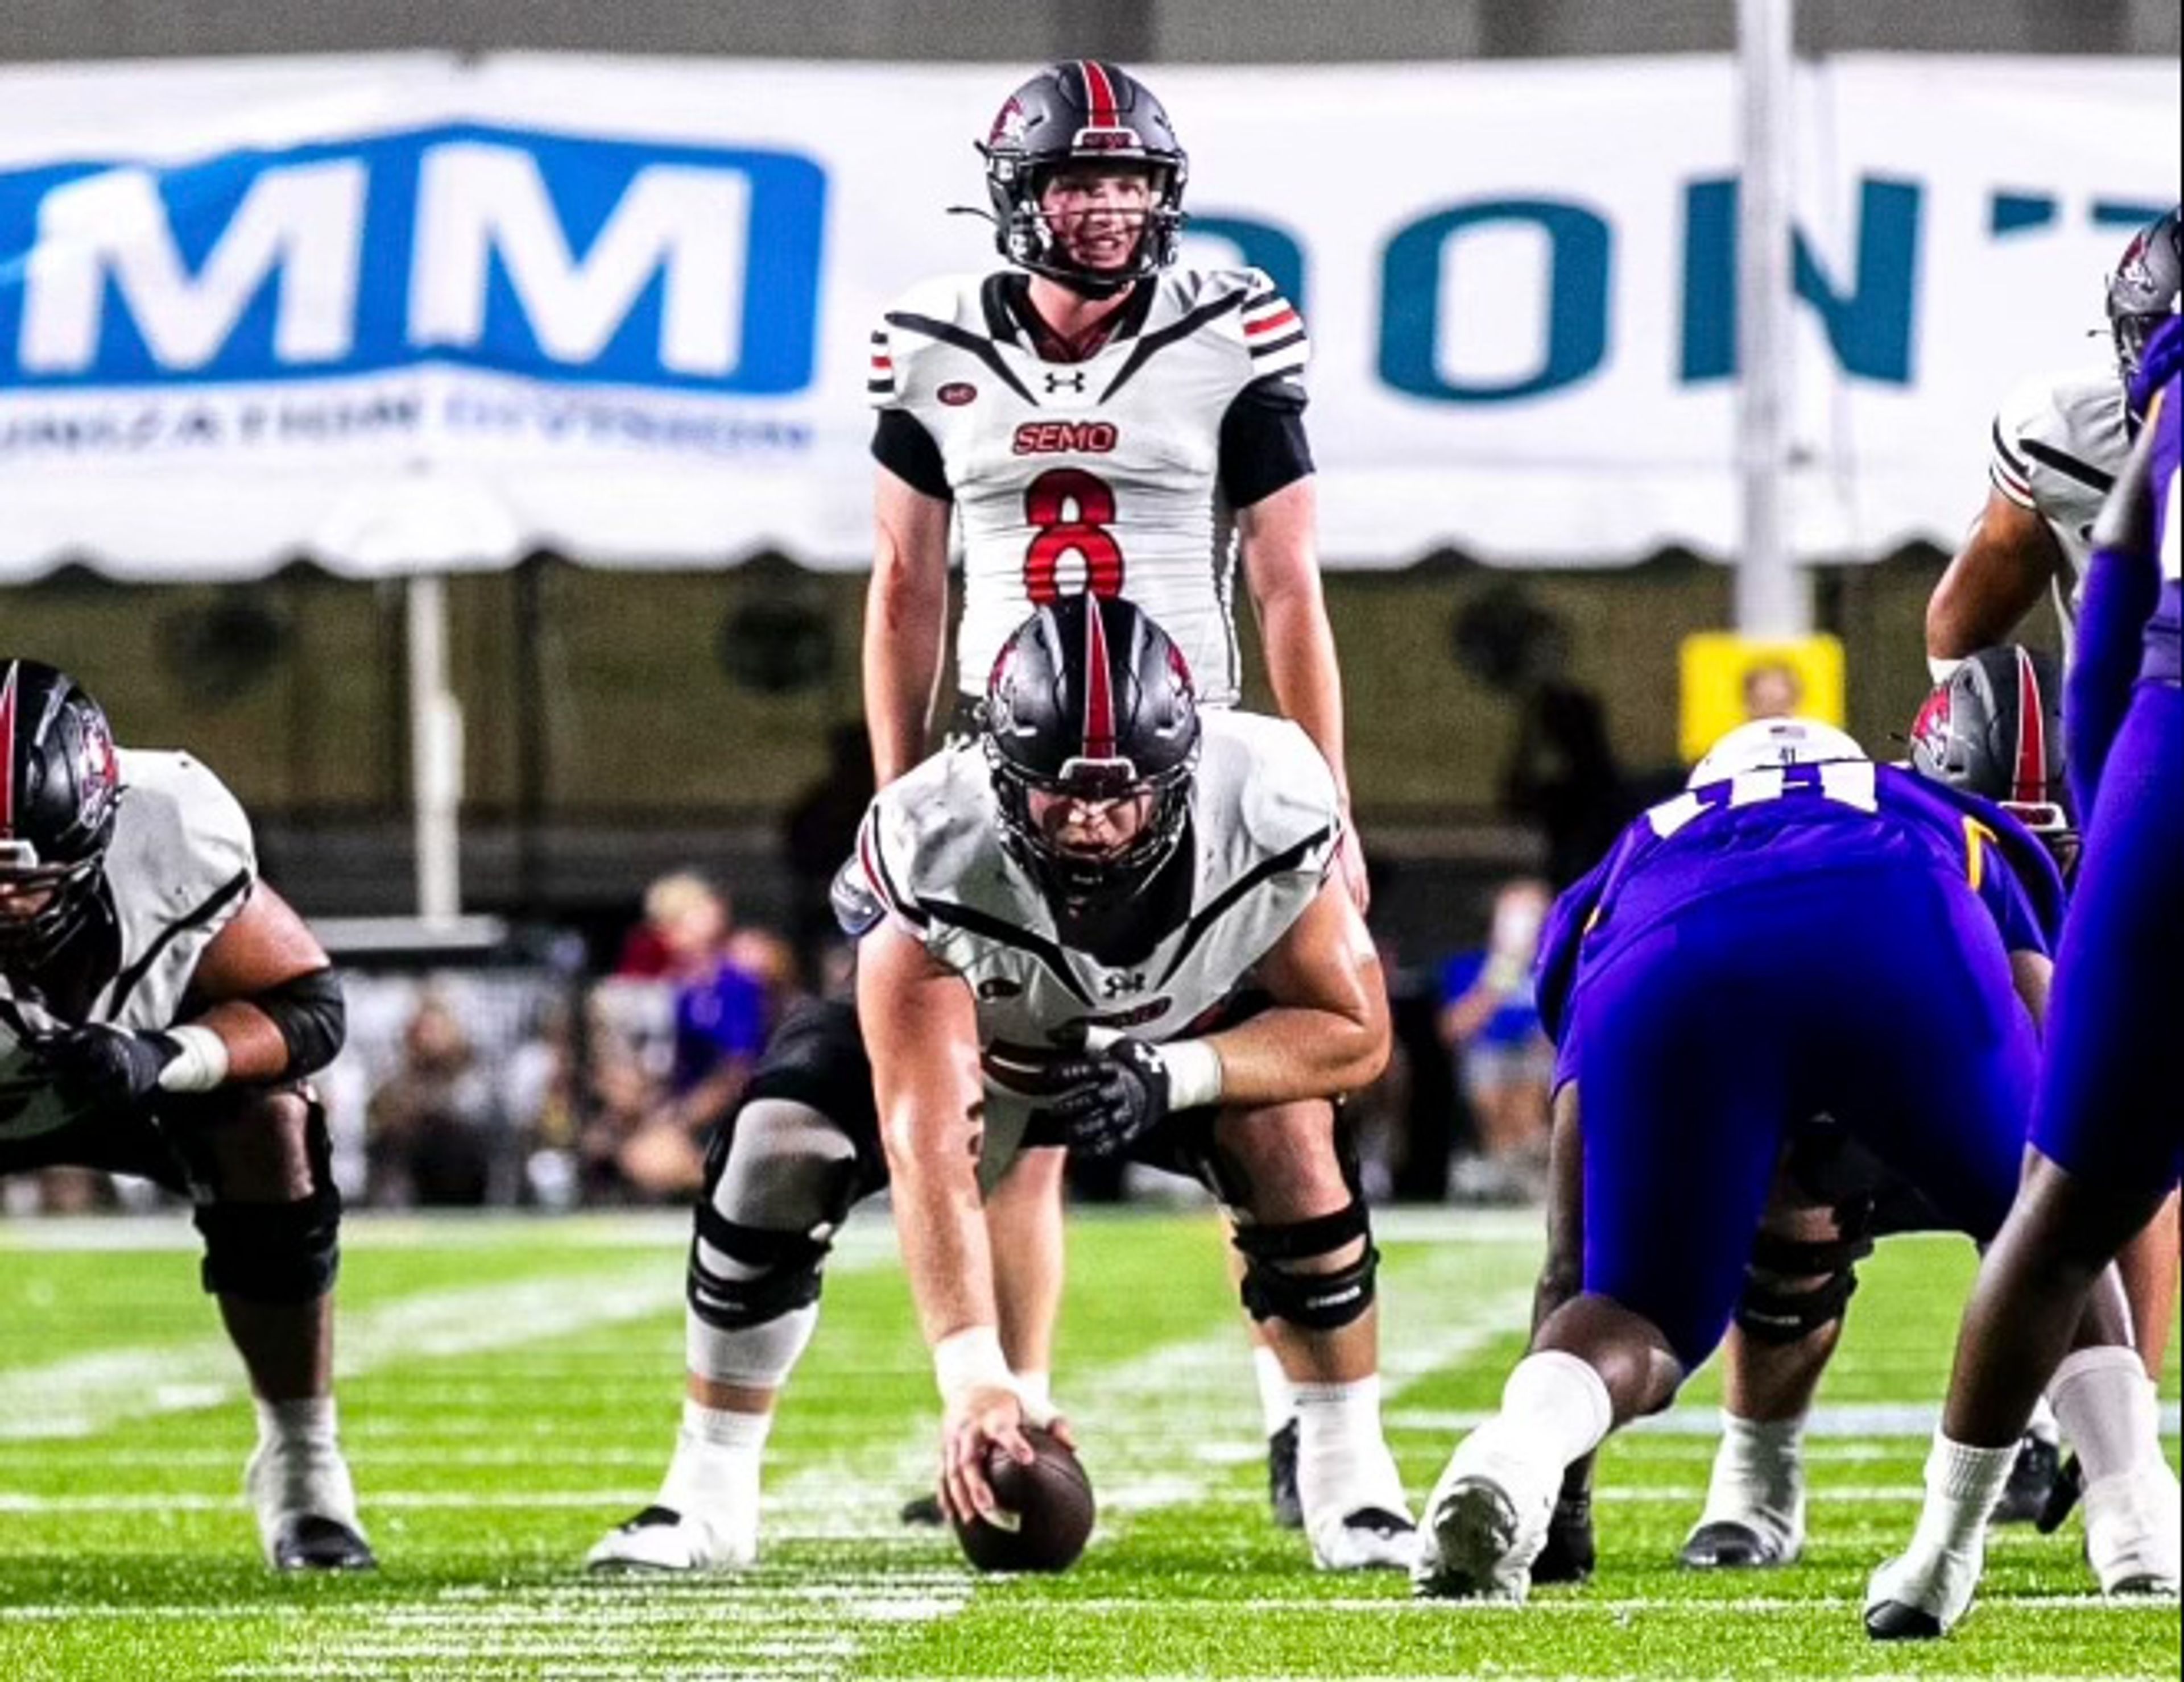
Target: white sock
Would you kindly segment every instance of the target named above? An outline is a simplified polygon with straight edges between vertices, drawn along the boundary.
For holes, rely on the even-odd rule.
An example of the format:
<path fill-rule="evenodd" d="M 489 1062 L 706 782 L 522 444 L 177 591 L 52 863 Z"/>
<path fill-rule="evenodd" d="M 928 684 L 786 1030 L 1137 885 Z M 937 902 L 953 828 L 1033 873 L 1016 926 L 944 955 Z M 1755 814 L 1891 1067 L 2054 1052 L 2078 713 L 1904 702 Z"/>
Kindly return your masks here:
<path fill-rule="evenodd" d="M 1912 1557 L 1931 1551 L 1967 1552 L 1981 1543 L 1989 1514 L 2003 1490 L 2017 1452 L 2015 1442 L 1992 1448 L 1956 1443 L 1937 1431 L 1925 1468 L 1925 1499 L 1911 1547 Z"/>
<path fill-rule="evenodd" d="M 329 1395 L 275 1401 L 253 1396 L 260 1445 L 269 1447 L 337 1451 L 337 1422 L 335 1400 Z"/>
<path fill-rule="evenodd" d="M 749 1413 L 709 1407 L 686 1397 L 674 1454 L 660 1489 L 658 1504 L 688 1516 L 714 1517 L 734 1509 L 754 1519 L 764 1446 L 772 1423 L 772 1413 Z"/>
<path fill-rule="evenodd" d="M 1406 1511 L 1399 1477 L 1382 1433 L 1379 1411 L 1381 1384 L 1377 1374 L 1347 1383 L 1299 1383 L 1291 1386 L 1299 1432 L 1299 1495 L 1309 1524 L 1316 1515 L 1336 1507 L 1344 1513 L 1373 1505 L 1396 1512 Z"/>
<path fill-rule="evenodd" d="M 1802 1532 L 1804 1501 L 1802 1460 L 1802 1417 L 1772 1423 L 1747 1419 L 1724 1410 L 1720 1414 L 1722 1431 L 1701 1524 L 1727 1521 L 1749 1524 L 1756 1521 L 1774 1528 L 1780 1541 L 1789 1542 Z"/>
<path fill-rule="evenodd" d="M 2087 1484 L 2120 1473 L 2129 1473 L 2161 1458 L 2156 1387 L 2146 1375 L 2141 1358 L 2128 1347 L 2103 1346 L 2076 1351 L 2064 1360 L 2047 1389 L 2056 1417 L 2079 1456 Z"/>
<path fill-rule="evenodd" d="M 1294 1389 L 1273 1350 L 1256 1344 L 1251 1351 L 1262 1413 L 1263 1434 L 1272 1438 L 1296 1417 Z"/>
<path fill-rule="evenodd" d="M 2025 1434 L 2052 1446 L 2059 1446 L 2060 1433 L 2058 1418 L 2048 1396 L 2044 1394 L 2036 1400 L 2033 1412 L 2028 1421 Z"/>
<path fill-rule="evenodd" d="M 1503 1391 L 1502 1415 L 1542 1453 L 1555 1456 L 1557 1477 L 1569 1463 L 1598 1446 L 1611 1430 L 1613 1406 L 1603 1379 L 1591 1365 L 1566 1351 L 1545 1351 L 1526 1356 L 1512 1372 Z"/>

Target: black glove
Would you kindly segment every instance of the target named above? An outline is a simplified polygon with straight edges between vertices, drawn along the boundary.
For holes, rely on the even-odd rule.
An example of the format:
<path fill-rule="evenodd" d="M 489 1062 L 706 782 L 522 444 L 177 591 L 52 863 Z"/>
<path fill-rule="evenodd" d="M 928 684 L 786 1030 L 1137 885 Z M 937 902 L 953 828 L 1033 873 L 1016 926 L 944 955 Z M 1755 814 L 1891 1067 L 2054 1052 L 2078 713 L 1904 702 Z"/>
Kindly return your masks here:
<path fill-rule="evenodd" d="M 1044 1072 L 1050 1095 L 1032 1118 L 1060 1123 L 1072 1148 L 1097 1158 L 1116 1155 L 1159 1125 L 1168 1113 L 1171 1077 L 1157 1048 L 1142 1040 L 1123 1036 L 1100 1051 L 1076 1054 L 1049 1062 Z"/>
<path fill-rule="evenodd" d="M 146 1110 L 160 1094 L 159 1076 L 181 1051 L 179 1043 L 164 1033 L 136 1033 L 103 1024 L 92 1024 L 39 1036 L 31 1045 L 44 1071 L 68 1094 L 103 1108 L 132 1111 Z"/>

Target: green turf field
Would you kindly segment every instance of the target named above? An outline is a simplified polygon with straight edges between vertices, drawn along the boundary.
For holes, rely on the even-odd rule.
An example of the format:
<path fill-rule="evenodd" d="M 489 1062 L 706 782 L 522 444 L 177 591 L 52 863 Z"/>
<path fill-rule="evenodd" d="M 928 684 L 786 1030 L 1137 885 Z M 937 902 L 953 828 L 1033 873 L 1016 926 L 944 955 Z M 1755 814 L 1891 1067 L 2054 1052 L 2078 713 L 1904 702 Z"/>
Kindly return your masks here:
<path fill-rule="evenodd" d="M 1602 1468 L 1603 1568 L 1587 1590 L 1541 1592 L 1523 1610 L 1412 1603 L 1404 1581 L 1317 1574 L 1300 1539 L 1268 1524 L 1251 1373 L 1208 1217 L 1156 1214 L 1077 1223 L 1057 1395 L 1076 1419 L 1103 1516 L 1087 1558 L 1059 1579 L 978 1579 L 939 1534 L 899 1529 L 894 1511 L 931 1465 L 936 1405 L 881 1212 L 854 1223 L 830 1278 L 822 1325 L 772 1441 L 765 1564 L 748 1577 L 696 1584 L 586 1580 L 576 1566 L 592 1540 L 653 1494 L 677 1413 L 682 1228 L 677 1221 L 354 1223 L 342 1290 L 344 1432 L 383 1570 L 354 1580 L 276 1580 L 259 1566 L 238 1478 L 252 1430 L 232 1360 L 195 1284 L 194 1240 L 180 1220 L 0 1227 L 0 1678 L 1067 1676 L 2107 1677 L 2179 1674 L 2177 1606 L 2107 1605 L 2092 1594 L 2077 1536 L 2001 1533 L 1981 1606 L 1952 1641 L 1917 1651 L 1868 1646 L 1856 1610 L 1867 1571 L 1911 1526 L 1928 1412 L 1938 1395 L 1971 1258 L 1958 1244 L 1902 1239 L 1868 1269 L 1814 1440 L 1812 1547 L 1800 1567 L 1754 1580 L 1680 1574 L 1671 1558 L 1703 1495 L 1713 1385 L 1703 1375 L 1663 1428 L 1613 1444 Z M 1521 1221 L 1439 1214 L 1388 1223 L 1384 1283 L 1390 1430 L 1416 1499 L 1518 1355 L 1537 1244 Z"/>

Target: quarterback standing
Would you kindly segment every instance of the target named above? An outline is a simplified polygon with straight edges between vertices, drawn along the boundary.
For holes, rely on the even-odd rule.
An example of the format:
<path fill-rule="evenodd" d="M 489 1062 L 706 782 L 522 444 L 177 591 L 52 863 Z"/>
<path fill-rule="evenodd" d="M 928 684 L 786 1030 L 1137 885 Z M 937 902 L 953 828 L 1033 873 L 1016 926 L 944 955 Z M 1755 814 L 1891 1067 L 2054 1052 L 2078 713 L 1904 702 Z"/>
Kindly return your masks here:
<path fill-rule="evenodd" d="M 1317 567 L 1314 471 L 1303 422 L 1307 337 L 1298 313 L 1262 270 L 1175 268 L 1189 163 L 1162 104 L 1142 83 L 1111 63 L 1073 59 L 1049 66 L 1007 98 L 981 148 L 1002 269 L 921 284 L 889 309 L 872 336 L 868 386 L 876 418 L 876 539 L 863 643 L 864 696 L 881 788 L 924 758 L 944 663 L 951 521 L 962 550 L 964 599 L 944 728 L 962 733 L 1000 645 L 1028 612 L 1069 593 L 1127 594 L 1176 640 L 1206 706 L 1233 706 L 1243 681 L 1234 616 L 1238 566 L 1256 610 L 1277 708 L 1302 727 L 1331 768 L 1346 815 L 1336 870 L 1361 911 L 1368 898 L 1362 860 L 1347 816 L 1340 684 Z M 1046 1382 L 1061 1279 L 1060 1150 L 1032 1150 L 989 1205 L 998 1245 L 1022 1262 L 1002 1288 L 1003 1338 L 1018 1374 L 1036 1389 Z M 1278 1517 L 1295 1523 L 1288 1396 L 1271 1351 L 1256 1351 Z"/>
<path fill-rule="evenodd" d="M 189 1196 L 204 1246 L 203 1278 L 249 1374 L 259 1431 L 244 1478 L 268 1560 L 280 1570 L 370 1568 L 337 1434 L 332 1389 L 332 1306 L 342 1203 L 332 1179 L 325 1117 L 304 1078 L 330 1061 L 343 1043 L 346 1019 L 341 988 L 322 948 L 282 899 L 259 879 L 249 824 L 232 795 L 210 771 L 183 754 L 118 750 L 103 709 L 65 673 L 28 660 L 0 660 L 0 1176 L 66 1164 L 141 1177 Z"/>

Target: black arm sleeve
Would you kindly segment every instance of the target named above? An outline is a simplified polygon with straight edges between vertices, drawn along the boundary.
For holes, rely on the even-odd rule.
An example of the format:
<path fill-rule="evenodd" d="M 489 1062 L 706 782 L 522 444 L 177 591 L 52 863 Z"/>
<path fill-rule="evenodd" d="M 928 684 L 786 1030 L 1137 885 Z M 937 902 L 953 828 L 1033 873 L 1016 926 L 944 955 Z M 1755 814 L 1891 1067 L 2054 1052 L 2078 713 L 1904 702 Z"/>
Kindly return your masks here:
<path fill-rule="evenodd" d="M 1274 374 L 1251 382 L 1237 394 L 1223 416 L 1219 436 L 1219 476 L 1223 496 L 1231 508 L 1246 508 L 1315 471 L 1302 420 L 1306 398 L 1301 385 L 1291 376 Z"/>
<path fill-rule="evenodd" d="M 953 502 L 953 495 L 939 448 L 927 428 L 913 415 L 898 408 L 879 411 L 871 448 L 874 459 L 916 490 L 937 499 Z"/>
<path fill-rule="evenodd" d="M 306 973 L 252 997 L 248 1001 L 270 1019 L 281 1033 L 290 1055 L 285 1078 L 312 1074 L 329 1064 L 344 1044 L 346 1028 L 345 1001 L 339 977 L 332 967 Z"/>

